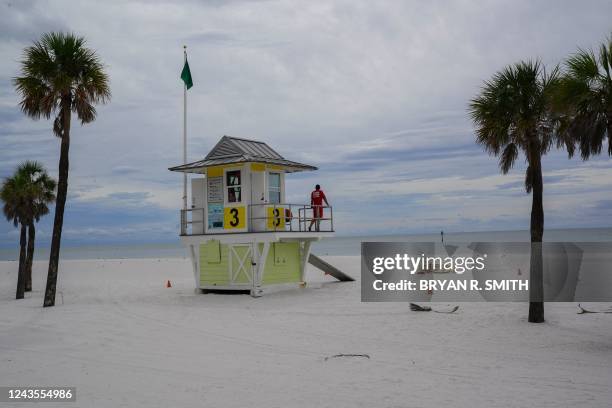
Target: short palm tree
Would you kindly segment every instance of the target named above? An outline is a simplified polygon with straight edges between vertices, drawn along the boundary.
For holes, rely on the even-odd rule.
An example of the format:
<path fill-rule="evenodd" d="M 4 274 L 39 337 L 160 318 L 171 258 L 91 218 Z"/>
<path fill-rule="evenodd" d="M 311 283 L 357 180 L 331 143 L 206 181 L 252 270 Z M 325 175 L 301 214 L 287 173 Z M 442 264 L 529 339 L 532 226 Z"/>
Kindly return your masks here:
<path fill-rule="evenodd" d="M 508 174 L 522 151 L 528 164 L 525 177 L 525 186 L 527 193 L 532 193 L 532 204 L 530 229 L 532 245 L 530 269 L 530 297 L 529 322 L 544 322 L 542 259 L 542 250 L 541 245 L 544 229 L 542 158 L 554 145 L 564 142 L 556 137 L 555 120 L 551 113 L 550 104 L 551 94 L 558 81 L 558 68 L 547 74 L 539 61 L 528 61 L 509 66 L 494 75 L 490 81 L 485 82 L 480 94 L 470 102 L 469 113 L 476 127 L 476 141 L 489 153 L 498 157 L 502 174 Z"/>
<path fill-rule="evenodd" d="M 566 72 L 559 82 L 558 91 L 555 98 L 555 107 L 562 115 L 560 131 L 564 136 L 575 141 L 584 160 L 601 152 L 607 137 L 607 153 L 612 156 L 612 35 L 606 42 L 600 46 L 598 57 L 592 50 L 580 50 L 568 59 L 565 64 Z"/>
<path fill-rule="evenodd" d="M 35 162 L 25 162 L 19 166 L 13 176 L 5 180 L 0 191 L 0 199 L 4 202 L 3 211 L 6 218 L 16 226 L 20 225 L 21 229 L 20 236 L 20 246 L 19 269 L 16 295 L 16 299 L 22 299 L 29 283 L 31 291 L 31 271 L 34 248 L 35 231 L 34 222 L 39 220 L 42 215 L 48 213 L 47 204 L 54 200 L 55 181 L 49 177 L 41 165 Z"/>
<path fill-rule="evenodd" d="M 54 305 L 55 299 L 63 219 L 68 186 L 69 162 L 69 153 L 72 115 L 74 112 L 82 124 L 93 122 L 96 117 L 95 103 L 105 103 L 110 97 L 109 79 L 97 54 L 85 46 L 85 39 L 72 34 L 58 33 L 48 33 L 25 50 L 21 65 L 21 75 L 14 79 L 14 85 L 21 98 L 20 107 L 25 114 L 36 120 L 42 117 L 49 119 L 54 115 L 53 132 L 61 141 L 58 187 L 48 273 L 44 303 L 45 307 Z"/>
<path fill-rule="evenodd" d="M 6 179 L 3 184 L 0 193 L 0 197 L 4 203 L 3 208 L 3 212 L 6 218 L 13 223 L 15 227 L 20 226 L 20 250 L 19 261 L 18 278 L 16 294 L 16 299 L 23 299 L 25 288 L 25 271 L 26 251 L 27 229 L 27 224 L 25 212 L 25 205 L 24 192 L 26 188 L 26 182 L 24 178 L 14 174 L 14 176 Z"/>
<path fill-rule="evenodd" d="M 28 203 L 31 207 L 28 219 L 28 229 L 27 248 L 25 266 L 25 292 L 32 291 L 32 270 L 35 246 L 35 238 L 36 232 L 35 223 L 39 221 L 41 217 L 49 213 L 48 205 L 55 201 L 55 197 L 56 181 L 50 177 L 42 165 L 37 162 L 27 161 L 18 167 L 17 173 L 23 175 L 26 180 L 32 185 L 30 200 L 33 201 Z"/>

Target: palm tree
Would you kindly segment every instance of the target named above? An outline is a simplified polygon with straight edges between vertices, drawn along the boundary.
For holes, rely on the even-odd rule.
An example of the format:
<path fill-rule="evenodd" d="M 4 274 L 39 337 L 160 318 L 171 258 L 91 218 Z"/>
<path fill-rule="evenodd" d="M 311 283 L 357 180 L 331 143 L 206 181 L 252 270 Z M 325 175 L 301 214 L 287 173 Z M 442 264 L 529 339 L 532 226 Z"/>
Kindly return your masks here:
<path fill-rule="evenodd" d="M 61 140 L 58 187 L 48 273 L 44 303 L 45 307 L 54 306 L 55 298 L 63 219 L 68 186 L 70 136 L 72 113 L 75 113 L 82 124 L 93 122 L 97 113 L 94 104 L 105 103 L 110 97 L 109 79 L 97 54 L 85 46 L 85 39 L 68 33 L 48 33 L 25 50 L 21 65 L 21 76 L 14 79 L 14 84 L 21 97 L 20 107 L 25 114 L 36 120 L 42 117 L 48 119 L 54 116 L 53 131 Z"/>
<path fill-rule="evenodd" d="M 24 162 L 17 169 L 13 176 L 5 180 L 0 191 L 0 199 L 4 202 L 3 211 L 7 219 L 13 222 L 15 226 L 21 225 L 19 268 L 16 298 L 22 299 L 28 285 L 28 267 L 29 269 L 29 285 L 31 291 L 31 269 L 34 250 L 34 221 L 38 221 L 42 215 L 48 213 L 47 204 L 55 199 L 54 193 L 55 181 L 49 177 L 41 165 L 35 162 Z"/>
<path fill-rule="evenodd" d="M 4 203 L 3 212 L 6 218 L 13 223 L 15 227 L 20 226 L 20 250 L 19 261 L 18 278 L 16 294 L 16 299 L 23 299 L 25 288 L 25 274 L 27 222 L 26 221 L 24 199 L 24 192 L 26 188 L 26 183 L 25 179 L 16 174 L 13 177 L 7 178 L 4 182 L 0 191 L 0 197 Z"/>
<path fill-rule="evenodd" d="M 495 74 L 491 80 L 485 82 L 480 94 L 470 102 L 469 113 L 476 127 L 476 140 L 488 153 L 499 157 L 499 165 L 502 173 L 507 174 L 516 162 L 520 152 L 524 154 L 528 166 L 525 177 L 525 186 L 527 193 L 532 193 L 532 202 L 530 232 L 531 238 L 530 291 L 529 322 L 544 322 L 542 259 L 542 250 L 541 245 L 544 229 L 543 192 L 542 167 L 541 160 L 554 144 L 561 145 L 564 141 L 556 137 L 555 120 L 551 113 L 550 102 L 552 90 L 558 81 L 559 74 L 557 67 L 548 75 L 539 61 L 527 61 L 512 65 Z"/>
<path fill-rule="evenodd" d="M 582 159 L 586 160 L 593 155 L 601 153 L 606 136 L 608 140 L 607 153 L 612 156 L 612 35 L 606 42 L 600 46 L 598 58 L 592 50 L 580 50 L 565 62 L 566 72 L 559 82 L 558 90 L 555 96 L 555 107 L 561 114 L 561 121 L 560 132 L 566 137 L 575 141 L 580 151 Z"/>
<path fill-rule="evenodd" d="M 55 199 L 55 192 L 56 184 L 55 180 L 50 177 L 42 165 L 37 162 L 26 161 L 18 167 L 17 173 L 23 176 L 32 186 L 31 190 L 32 195 L 28 204 L 31 208 L 28 219 L 28 227 L 27 248 L 25 266 L 25 292 L 32 291 L 32 271 L 35 243 L 35 233 L 36 235 L 35 222 L 39 221 L 41 217 L 49 213 L 48 204 L 52 203 Z"/>

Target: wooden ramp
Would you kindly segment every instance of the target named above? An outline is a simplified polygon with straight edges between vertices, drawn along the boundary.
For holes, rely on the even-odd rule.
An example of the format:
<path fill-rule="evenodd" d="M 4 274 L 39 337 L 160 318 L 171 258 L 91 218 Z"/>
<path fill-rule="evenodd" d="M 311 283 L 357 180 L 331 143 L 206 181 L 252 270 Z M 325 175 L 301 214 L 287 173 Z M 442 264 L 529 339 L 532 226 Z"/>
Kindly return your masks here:
<path fill-rule="evenodd" d="M 338 269 L 317 256 L 311 253 L 308 260 L 309 263 L 326 273 L 332 276 L 340 281 L 354 281 L 354 279 L 348 275 Z"/>

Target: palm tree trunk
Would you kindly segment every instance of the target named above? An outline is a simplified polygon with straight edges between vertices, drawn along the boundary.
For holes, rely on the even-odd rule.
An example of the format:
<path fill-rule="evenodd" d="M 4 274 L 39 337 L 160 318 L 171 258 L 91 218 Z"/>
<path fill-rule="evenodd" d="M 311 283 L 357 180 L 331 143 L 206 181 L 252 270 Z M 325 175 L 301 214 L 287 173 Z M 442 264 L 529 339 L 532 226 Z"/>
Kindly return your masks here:
<path fill-rule="evenodd" d="M 28 225 L 27 253 L 26 257 L 25 270 L 25 292 L 29 292 L 32 291 L 32 270 L 34 253 L 35 243 L 35 226 L 32 220 Z"/>
<path fill-rule="evenodd" d="M 531 222 L 530 226 L 531 240 L 530 275 L 530 298 L 528 322 L 539 323 L 544 322 L 543 281 L 543 265 L 542 242 L 544 227 L 543 192 L 543 185 L 541 161 L 541 155 L 538 148 L 538 153 L 533 154 L 529 164 L 532 171 L 532 199 Z"/>
<path fill-rule="evenodd" d="M 55 302 L 56 289 L 58 270 L 63 219 L 68 185 L 69 163 L 70 129 L 70 121 L 71 117 L 70 106 L 70 100 L 64 99 L 62 110 L 63 120 L 63 134 L 61 140 L 61 146 L 59 168 L 58 186 L 52 239 L 50 251 L 50 256 L 47 280 L 46 285 L 44 302 L 43 306 L 46 307 L 54 306 Z"/>
<path fill-rule="evenodd" d="M 16 295 L 16 299 L 24 299 L 25 283 L 25 272 L 26 250 L 26 224 L 21 224 L 20 243 L 20 249 L 19 268 L 17 286 Z"/>

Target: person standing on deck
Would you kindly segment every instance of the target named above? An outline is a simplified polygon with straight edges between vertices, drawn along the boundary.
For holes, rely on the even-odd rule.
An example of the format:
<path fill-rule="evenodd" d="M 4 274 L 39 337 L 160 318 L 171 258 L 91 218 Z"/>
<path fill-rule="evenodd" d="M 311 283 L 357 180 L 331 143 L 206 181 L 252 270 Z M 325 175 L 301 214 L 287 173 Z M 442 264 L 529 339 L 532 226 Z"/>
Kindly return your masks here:
<path fill-rule="evenodd" d="M 311 206 L 313 210 L 313 217 L 309 226 L 308 230 L 311 231 L 314 223 L 315 225 L 315 230 L 318 231 L 320 230 L 320 221 L 323 216 L 323 201 L 327 207 L 329 204 L 324 193 L 319 184 L 317 184 L 314 191 L 311 194 Z"/>

